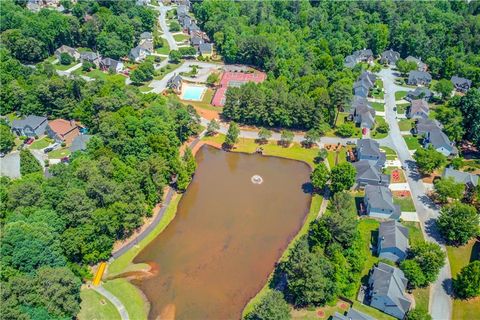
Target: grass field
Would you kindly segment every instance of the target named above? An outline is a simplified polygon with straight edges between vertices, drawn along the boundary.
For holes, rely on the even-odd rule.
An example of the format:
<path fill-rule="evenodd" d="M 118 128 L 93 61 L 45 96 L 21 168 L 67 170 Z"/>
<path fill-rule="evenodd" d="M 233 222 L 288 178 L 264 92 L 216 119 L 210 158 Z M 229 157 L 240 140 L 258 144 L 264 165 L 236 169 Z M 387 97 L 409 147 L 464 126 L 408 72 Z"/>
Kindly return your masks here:
<path fill-rule="evenodd" d="M 373 102 L 372 101 L 371 106 L 377 111 L 383 112 L 385 111 L 384 104 L 385 103 Z"/>
<path fill-rule="evenodd" d="M 161 38 L 163 43 L 162 47 L 157 48 L 155 49 L 156 53 L 161 54 L 163 54 L 168 55 L 170 51 L 170 48 L 166 39 Z"/>
<path fill-rule="evenodd" d="M 184 34 L 177 34 L 173 36 L 176 42 L 182 42 L 189 39 L 189 36 Z"/>
<path fill-rule="evenodd" d="M 78 64 L 80 62 L 74 61 L 73 61 L 68 65 L 63 65 L 59 63 L 55 64 L 55 69 L 62 71 L 68 70 L 69 69 L 74 66 Z"/>
<path fill-rule="evenodd" d="M 424 241 L 424 237 L 419 223 L 417 222 L 407 221 L 403 221 L 402 224 L 408 228 L 409 232 L 409 237 L 410 245 L 419 243 Z"/>
<path fill-rule="evenodd" d="M 406 96 L 408 92 L 406 91 L 398 91 L 396 92 L 395 93 L 395 100 L 402 100 L 405 96 L 406 98 Z"/>
<path fill-rule="evenodd" d="M 92 289 L 82 289 L 80 292 L 81 299 L 80 312 L 77 316 L 79 320 L 89 320 L 93 319 L 102 320 L 121 320 L 120 315 L 114 305 L 106 299 L 101 295 Z"/>
<path fill-rule="evenodd" d="M 59 148 L 48 153 L 48 157 L 51 159 L 59 159 L 70 155 L 71 153 L 69 149 L 67 148 Z"/>
<path fill-rule="evenodd" d="M 119 74 L 112 74 L 96 69 L 94 69 L 84 74 L 87 76 L 98 80 L 102 80 L 106 81 L 107 79 L 125 83 L 126 77 Z"/>
<path fill-rule="evenodd" d="M 396 151 L 388 147 L 382 146 L 380 149 L 384 151 L 386 154 L 387 161 L 388 160 L 395 160 L 397 159 L 397 155 Z"/>
<path fill-rule="evenodd" d="M 476 240 L 472 240 L 464 246 L 459 247 L 447 246 L 448 259 L 449 259 L 452 276 L 454 279 L 464 266 L 466 265 L 475 258 L 480 258 L 480 241 Z M 476 319 L 480 313 L 480 296 L 474 299 L 466 300 L 454 299 L 453 304 L 453 312 L 452 319 Z"/>
<path fill-rule="evenodd" d="M 379 261 L 379 258 L 373 255 L 371 250 L 371 246 L 376 243 L 376 238 L 378 235 L 378 229 L 380 225 L 380 222 L 374 219 L 368 218 L 362 218 L 359 222 L 358 228 L 360 232 L 361 238 L 362 236 L 364 254 L 367 258 L 367 260 L 362 271 L 361 276 L 362 278 L 365 277 L 373 266 L 375 264 Z M 357 285 L 360 286 L 360 284 Z"/>
<path fill-rule="evenodd" d="M 412 119 L 403 119 L 398 122 L 398 124 L 401 132 L 402 131 L 409 131 L 411 130 L 413 126 L 415 121 Z"/>
<path fill-rule="evenodd" d="M 129 315 L 130 319 L 141 320 L 146 320 L 148 317 L 149 305 L 145 302 L 141 291 L 128 281 L 128 280 L 121 278 L 113 280 L 108 281 L 102 286 L 113 294 L 124 304 L 127 311 Z"/>
<path fill-rule="evenodd" d="M 41 149 L 45 148 L 52 143 L 53 143 L 53 140 L 48 137 L 45 137 L 38 140 L 36 140 L 30 145 L 30 149 Z"/>
<path fill-rule="evenodd" d="M 181 62 L 177 64 L 172 63 L 168 63 L 165 67 L 158 69 L 160 70 L 155 71 L 155 74 L 154 79 L 156 80 L 160 80 L 168 73 L 179 67 L 181 64 Z"/>
<path fill-rule="evenodd" d="M 385 123 L 385 119 L 383 117 L 379 116 L 375 116 L 375 123 L 376 121 L 375 127 L 372 131 L 371 134 L 372 138 L 377 139 L 381 139 L 386 137 L 387 135 L 388 137 L 388 132 L 386 133 L 381 133 L 377 131 L 378 126 Z"/>
<path fill-rule="evenodd" d="M 403 137 L 406 143 L 409 150 L 415 150 L 421 147 L 420 143 L 417 137 L 415 137 L 411 135 L 405 135 Z"/>
<path fill-rule="evenodd" d="M 405 114 L 406 112 L 406 110 L 410 104 L 408 103 L 402 103 L 404 104 L 400 104 L 396 105 L 397 110 L 397 114 Z"/>
<path fill-rule="evenodd" d="M 393 203 L 400 206 L 401 211 L 412 212 L 416 211 L 415 208 L 413 201 L 410 197 L 399 198 L 394 195 L 393 199 Z"/>

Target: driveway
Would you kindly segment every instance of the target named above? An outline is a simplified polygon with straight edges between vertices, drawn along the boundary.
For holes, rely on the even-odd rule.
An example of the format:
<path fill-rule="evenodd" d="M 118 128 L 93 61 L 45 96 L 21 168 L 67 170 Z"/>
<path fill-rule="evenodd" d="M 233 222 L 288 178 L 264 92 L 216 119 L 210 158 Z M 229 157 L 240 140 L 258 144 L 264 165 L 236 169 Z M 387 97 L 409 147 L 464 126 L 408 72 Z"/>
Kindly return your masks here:
<path fill-rule="evenodd" d="M 19 151 L 14 151 L 1 158 L 0 159 L 0 175 L 2 176 L 6 176 L 10 178 L 18 178 L 21 176 L 20 171 L 20 160 Z"/>
<path fill-rule="evenodd" d="M 385 91 L 385 100 L 386 120 L 390 127 L 390 138 L 401 162 L 406 168 L 406 177 L 412 194 L 412 198 L 422 227 L 423 232 L 427 240 L 437 243 L 445 250 L 445 246 L 442 238 L 435 225 L 435 221 L 439 215 L 439 209 L 430 199 L 426 194 L 426 190 L 417 169 L 416 163 L 413 159 L 403 138 L 396 119 L 396 113 L 393 109 L 395 106 L 395 91 L 400 90 L 407 91 L 412 89 L 399 86 L 394 83 L 396 77 L 391 69 L 382 69 L 380 75 L 383 80 Z M 436 282 L 431 285 L 430 296 L 430 305 L 429 310 L 434 320 L 443 320 L 450 319 L 452 314 L 451 285 L 451 276 L 449 263 L 447 258 L 445 266 L 441 270 Z"/>

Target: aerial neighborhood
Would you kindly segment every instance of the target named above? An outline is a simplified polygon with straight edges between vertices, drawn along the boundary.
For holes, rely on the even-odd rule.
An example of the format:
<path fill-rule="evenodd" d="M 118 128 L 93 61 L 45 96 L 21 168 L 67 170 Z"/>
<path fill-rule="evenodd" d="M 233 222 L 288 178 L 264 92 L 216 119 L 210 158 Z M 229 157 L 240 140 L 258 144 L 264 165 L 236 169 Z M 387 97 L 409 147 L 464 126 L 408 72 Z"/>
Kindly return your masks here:
<path fill-rule="evenodd" d="M 191 319 L 459 320 L 480 319 L 480 86 L 478 3 L 474 1 L 317 1 L 149 0 L 4 0 L 1 7 L 0 86 L 0 251 L 1 319 Z"/>

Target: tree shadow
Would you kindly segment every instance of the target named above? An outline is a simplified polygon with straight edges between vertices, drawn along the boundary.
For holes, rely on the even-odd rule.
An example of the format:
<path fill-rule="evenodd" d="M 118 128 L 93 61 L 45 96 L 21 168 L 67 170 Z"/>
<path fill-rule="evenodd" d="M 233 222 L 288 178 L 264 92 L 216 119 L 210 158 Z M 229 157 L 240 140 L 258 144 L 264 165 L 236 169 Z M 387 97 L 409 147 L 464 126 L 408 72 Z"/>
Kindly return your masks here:
<path fill-rule="evenodd" d="M 304 193 L 309 194 L 313 194 L 314 190 L 313 184 L 311 182 L 307 182 L 302 184 L 302 189 Z"/>
<path fill-rule="evenodd" d="M 470 262 L 477 261 L 475 260 L 480 260 L 480 238 L 477 238 L 475 241 L 474 245 L 473 245 L 471 254 L 470 258 Z"/>
<path fill-rule="evenodd" d="M 422 196 L 418 196 L 418 200 L 423 204 L 430 209 L 435 210 L 439 209 L 438 208 L 438 207 L 432 199 L 426 195 L 420 195 Z"/>
<path fill-rule="evenodd" d="M 442 286 L 444 290 L 449 296 L 454 297 L 453 284 L 453 279 L 449 278 L 448 279 L 444 279 L 442 282 Z"/>
<path fill-rule="evenodd" d="M 436 242 L 440 244 L 445 244 L 445 241 L 441 235 L 436 224 L 436 220 L 432 218 L 428 219 L 430 220 L 425 221 L 425 230 L 428 236 L 434 239 L 435 239 Z"/>

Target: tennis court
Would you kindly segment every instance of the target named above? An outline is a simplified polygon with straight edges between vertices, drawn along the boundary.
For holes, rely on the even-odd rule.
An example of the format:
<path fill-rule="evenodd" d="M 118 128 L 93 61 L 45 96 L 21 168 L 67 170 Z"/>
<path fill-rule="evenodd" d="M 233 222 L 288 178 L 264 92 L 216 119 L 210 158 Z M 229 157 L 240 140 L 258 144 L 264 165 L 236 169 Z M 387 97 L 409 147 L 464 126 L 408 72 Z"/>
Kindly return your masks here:
<path fill-rule="evenodd" d="M 225 103 L 225 95 L 228 87 L 239 87 L 244 84 L 248 82 L 253 82 L 258 83 L 263 82 L 266 78 L 266 74 L 262 72 L 256 71 L 251 73 L 227 71 L 223 73 L 220 83 L 220 88 L 218 88 L 212 100 L 212 105 L 217 106 L 223 106 Z"/>

